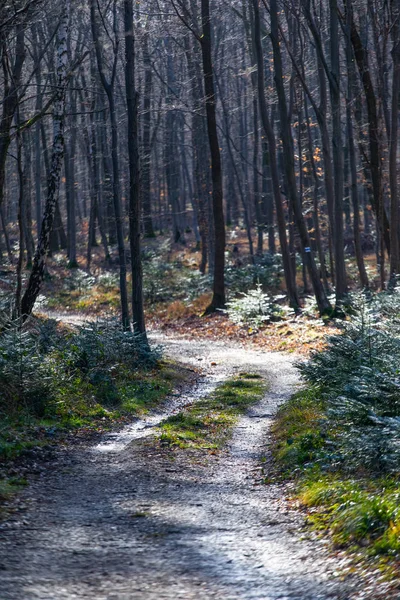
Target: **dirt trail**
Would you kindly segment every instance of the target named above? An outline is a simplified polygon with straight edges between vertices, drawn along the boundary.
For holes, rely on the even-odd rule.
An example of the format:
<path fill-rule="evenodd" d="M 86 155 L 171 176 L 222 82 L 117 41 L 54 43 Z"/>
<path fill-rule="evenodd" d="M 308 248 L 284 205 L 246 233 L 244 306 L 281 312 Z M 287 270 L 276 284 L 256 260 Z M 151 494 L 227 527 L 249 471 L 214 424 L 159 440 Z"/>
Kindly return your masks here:
<path fill-rule="evenodd" d="M 167 353 L 174 358 L 203 367 L 206 375 L 192 394 L 194 400 L 232 373 L 245 370 L 258 371 L 270 380 L 270 390 L 261 403 L 240 420 L 230 445 L 224 452 L 199 460 L 199 455 L 181 451 L 175 461 L 155 444 L 152 437 L 153 427 L 160 419 L 160 414 L 138 423 L 86 450 L 69 452 L 44 475 L 37 479 L 22 495 L 27 506 L 22 517 L 0 527 L 0 600 L 86 600 L 242 599 L 285 600 L 349 599 L 352 592 L 334 574 L 339 564 L 329 559 L 321 542 L 301 539 L 301 517 L 287 508 L 279 485 L 259 485 L 259 458 L 268 453 L 268 428 L 276 407 L 292 393 L 298 381 L 291 357 L 282 354 L 255 352 L 214 343 L 188 341 L 153 335 L 154 341 L 164 344 Z M 166 409 L 167 413 L 179 409 L 179 399 L 173 399 Z"/>

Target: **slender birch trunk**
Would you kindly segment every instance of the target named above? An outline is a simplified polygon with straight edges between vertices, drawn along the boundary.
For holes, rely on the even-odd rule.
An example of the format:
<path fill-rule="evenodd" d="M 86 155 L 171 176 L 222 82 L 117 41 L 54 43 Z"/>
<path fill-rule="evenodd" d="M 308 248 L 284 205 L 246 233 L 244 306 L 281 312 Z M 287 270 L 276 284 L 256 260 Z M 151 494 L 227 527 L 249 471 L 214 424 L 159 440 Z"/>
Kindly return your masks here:
<path fill-rule="evenodd" d="M 49 247 L 50 239 L 59 192 L 64 149 L 65 96 L 66 92 L 68 59 L 67 44 L 67 39 L 69 23 L 69 0 L 65 4 L 58 32 L 57 51 L 57 85 L 53 116 L 53 144 L 46 203 L 39 237 L 32 268 L 27 287 L 21 302 L 21 314 L 24 320 L 31 314 L 42 284 Z"/>

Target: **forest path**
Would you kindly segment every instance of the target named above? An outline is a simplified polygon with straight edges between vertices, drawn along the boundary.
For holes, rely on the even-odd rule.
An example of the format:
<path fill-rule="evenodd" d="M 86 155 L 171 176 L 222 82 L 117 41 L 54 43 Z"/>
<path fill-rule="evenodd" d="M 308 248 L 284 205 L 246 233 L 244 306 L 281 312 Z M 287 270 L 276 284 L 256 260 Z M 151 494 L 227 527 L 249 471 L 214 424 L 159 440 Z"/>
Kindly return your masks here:
<path fill-rule="evenodd" d="M 339 564 L 330 558 L 321 542 L 302 538 L 302 516 L 287 507 L 284 486 L 260 484 L 260 456 L 268 456 L 268 431 L 274 411 L 294 390 L 299 380 L 291 357 L 283 354 L 251 351 L 219 343 L 178 339 L 152 334 L 153 341 L 164 344 L 166 354 L 183 362 L 203 367 L 205 374 L 191 394 L 193 401 L 228 376 L 244 370 L 261 373 L 270 382 L 270 389 L 261 402 L 239 421 L 229 445 L 223 452 L 202 457 L 189 451 L 170 453 L 164 451 L 154 442 L 152 427 L 162 417 L 179 408 L 180 399 L 173 399 L 162 415 L 139 421 L 116 435 L 105 437 L 100 445 L 69 452 L 23 492 L 22 498 L 27 507 L 22 516 L 0 527 L 0 600 L 86 600 L 186 600 L 233 599 L 285 600 L 350 599 L 352 595 L 346 584 L 334 576 Z"/>

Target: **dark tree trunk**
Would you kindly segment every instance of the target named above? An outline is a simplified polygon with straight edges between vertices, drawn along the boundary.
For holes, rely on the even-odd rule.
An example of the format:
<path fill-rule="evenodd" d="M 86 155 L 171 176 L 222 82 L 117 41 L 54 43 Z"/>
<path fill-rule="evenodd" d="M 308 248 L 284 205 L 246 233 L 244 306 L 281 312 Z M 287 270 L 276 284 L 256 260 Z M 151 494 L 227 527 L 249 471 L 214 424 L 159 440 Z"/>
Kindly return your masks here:
<path fill-rule="evenodd" d="M 22 275 L 23 263 L 25 245 L 24 222 L 23 223 L 25 208 L 25 186 L 22 162 L 22 145 L 21 134 L 18 132 L 17 139 L 17 165 L 19 185 L 18 212 L 19 244 L 19 250 L 16 268 L 16 281 L 15 300 L 13 312 L 13 319 L 20 319 L 21 314 Z M 18 117 L 18 125 L 20 124 L 20 120 Z M 17 114 L 20 112 L 17 108 Z"/>
<path fill-rule="evenodd" d="M 319 87 L 319 106 L 314 100 L 312 95 L 308 89 L 305 82 L 305 70 L 303 64 L 301 69 L 303 85 L 315 112 L 320 130 L 324 164 L 324 174 L 325 190 L 329 220 L 329 251 L 331 276 L 332 284 L 335 285 L 336 276 L 335 267 L 333 256 L 333 247 L 335 223 L 335 203 L 334 172 L 332 162 L 330 139 L 327 117 L 327 110 L 328 104 L 326 82 L 326 76 L 331 74 L 326 62 L 320 31 L 317 28 L 311 13 L 310 5 L 310 0 L 306 0 L 303 5 L 304 10 L 315 44 L 317 56 L 317 67 Z"/>
<path fill-rule="evenodd" d="M 76 237 L 76 201 L 75 178 L 75 164 L 76 142 L 76 114 L 77 110 L 75 93 L 69 93 L 69 105 L 72 114 L 69 119 L 69 142 L 65 147 L 64 159 L 65 171 L 65 186 L 67 205 L 67 220 L 68 242 L 68 264 L 69 268 L 78 268 L 77 258 Z"/>
<path fill-rule="evenodd" d="M 201 261 L 199 267 L 201 273 L 205 274 L 208 258 L 208 241 L 209 233 L 208 210 L 209 195 L 208 192 L 208 175 L 210 159 L 207 144 L 207 126 L 204 111 L 204 96 L 201 78 L 201 71 L 197 55 L 198 51 L 198 47 L 191 45 L 188 36 L 185 39 L 185 46 L 188 68 L 189 77 L 192 82 L 191 91 L 193 108 L 192 121 L 193 172 L 193 182 L 194 186 L 195 202 L 197 206 L 199 230 L 201 241 Z"/>
<path fill-rule="evenodd" d="M 41 124 L 39 120 L 35 125 L 34 140 L 34 152 L 35 174 L 35 191 L 36 221 L 37 235 L 39 237 L 42 214 L 41 200 L 42 192 L 41 163 L 41 145 L 40 141 L 41 129 Z M 37 89 L 36 104 L 36 110 L 38 113 L 42 110 L 43 102 L 43 96 L 41 92 L 42 77 L 41 72 L 41 65 L 36 55 L 35 60 L 37 63 L 35 76 Z M 36 23 L 32 25 L 32 34 L 34 42 L 34 48 L 38 47 L 38 35 Z"/>
<path fill-rule="evenodd" d="M 216 100 L 214 86 L 214 80 L 212 60 L 211 31 L 210 11 L 209 0 L 201 0 L 201 10 L 202 32 L 201 43 L 206 104 L 207 124 L 211 158 L 212 184 L 213 208 L 214 238 L 215 242 L 214 257 L 213 296 L 207 312 L 214 311 L 225 306 L 225 279 L 224 275 L 225 253 L 225 228 L 223 208 L 223 194 L 221 161 L 217 129 L 216 112 Z"/>
<path fill-rule="evenodd" d="M 101 112 L 102 120 L 99 124 L 100 152 L 102 159 L 102 194 L 104 202 L 106 217 L 106 226 L 108 237 L 108 241 L 111 246 L 117 244 L 117 239 L 115 217 L 114 213 L 113 200 L 112 173 L 112 168 L 107 139 L 107 114 L 103 105 Z"/>
<path fill-rule="evenodd" d="M 328 283 L 326 266 L 325 255 L 322 243 L 321 227 L 320 226 L 319 203 L 320 185 L 314 158 L 314 150 L 311 132 L 307 99 L 305 96 L 304 101 L 305 115 L 307 131 L 307 136 L 309 151 L 309 156 L 314 183 L 313 190 L 313 205 L 314 217 L 315 239 L 321 271 L 321 275 L 326 292 L 329 293 L 329 285 Z"/>
<path fill-rule="evenodd" d="M 392 286 L 396 285 L 396 276 L 400 274 L 400 256 L 399 233 L 399 210 L 398 187 L 397 159 L 398 139 L 399 102 L 400 94 L 400 30 L 399 26 L 400 12 L 400 0 L 391 0 L 392 39 L 393 41 L 392 56 L 393 60 L 392 93 L 391 121 L 390 134 L 389 161 L 390 192 L 391 196 L 390 209 L 390 244 L 391 248 L 390 259 L 390 281 Z"/>
<path fill-rule="evenodd" d="M 142 336 L 143 342 L 147 345 L 144 311 L 143 303 L 141 249 L 140 234 L 140 193 L 139 184 L 140 180 L 138 130 L 138 94 L 135 87 L 135 43 L 133 29 L 133 7 L 132 0 L 124 0 L 125 49 L 125 76 L 128 117 L 128 143 L 130 183 L 129 188 L 129 213 L 132 283 L 132 302 L 133 324 L 134 331 Z"/>
<path fill-rule="evenodd" d="M 23 169 L 23 180 L 24 209 L 22 212 L 22 220 L 24 232 L 24 240 L 26 252 L 26 265 L 29 270 L 31 268 L 33 256 L 35 250 L 35 246 L 32 231 L 32 157 L 31 138 L 29 130 L 25 130 L 22 134 L 22 142 L 23 160 L 24 164 Z M 24 119 L 20 118 L 22 122 Z"/>
<path fill-rule="evenodd" d="M 254 256 L 254 250 L 251 229 L 251 222 L 249 212 L 249 206 L 248 208 L 243 188 L 241 178 L 233 154 L 231 144 L 231 140 L 230 121 L 227 108 L 224 99 L 224 94 L 221 92 L 221 101 L 225 123 L 226 141 L 230 162 L 235 175 L 238 189 L 242 204 L 245 225 L 249 246 L 249 253 L 253 264 L 255 263 Z"/>
<path fill-rule="evenodd" d="M 126 330 L 130 329 L 129 308 L 128 304 L 126 259 L 123 226 L 123 218 L 121 206 L 119 160 L 118 133 L 118 127 L 114 93 L 114 86 L 117 63 L 118 52 L 114 42 L 114 59 L 111 80 L 107 81 L 104 71 L 100 40 L 97 26 L 96 11 L 96 4 L 95 0 L 90 0 L 91 24 L 92 34 L 96 52 L 96 57 L 100 78 L 108 99 L 111 130 L 111 152 L 113 176 L 112 187 L 113 185 L 113 198 L 119 260 L 121 311 L 122 326 Z M 114 11 L 114 20 L 116 19 L 116 15 Z"/>
<path fill-rule="evenodd" d="M 7 227 L 6 218 L 5 220 L 4 210 L 2 205 L 0 205 L 0 215 L 2 228 L 8 257 L 10 264 L 13 264 L 13 255 L 8 232 Z"/>
<path fill-rule="evenodd" d="M 3 108 L 0 124 L 0 208 L 3 204 L 6 168 L 6 162 L 8 150 L 11 140 L 10 132 L 14 114 L 17 108 L 19 98 L 18 98 L 21 75 L 25 57 L 25 39 L 24 32 L 25 28 L 23 24 L 17 24 L 16 30 L 15 61 L 11 73 L 9 73 L 9 66 L 7 58 L 7 50 L 5 38 L 2 44 L 2 60 L 4 81 L 3 85 L 4 89 Z"/>
<path fill-rule="evenodd" d="M 353 227 L 354 243 L 356 259 L 359 272 L 361 286 L 365 289 L 368 289 L 369 285 L 368 277 L 365 266 L 361 243 L 360 228 L 360 212 L 358 188 L 357 169 L 352 116 L 353 92 L 353 83 L 354 75 L 353 58 L 351 42 L 351 25 L 350 14 L 348 10 L 346 17 L 346 54 L 348 83 L 346 103 L 346 112 L 347 130 L 349 154 L 351 190 L 351 196 L 353 207 Z"/>
<path fill-rule="evenodd" d="M 66 204 L 67 208 L 67 213 L 68 255 L 68 268 L 77 268 L 76 247 L 76 233 L 75 210 L 75 200 L 74 177 L 74 159 L 72 153 L 73 151 L 72 144 L 65 144 L 64 157 L 65 189 Z"/>
<path fill-rule="evenodd" d="M 273 255 L 276 251 L 275 242 L 274 215 L 272 185 L 270 164 L 270 160 L 267 141 L 263 138 L 262 143 L 262 157 L 263 161 L 262 174 L 262 209 L 265 216 L 265 221 L 268 234 L 268 252 Z"/>
<path fill-rule="evenodd" d="M 257 254 L 262 257 L 263 251 L 263 234 L 265 225 L 263 216 L 262 196 L 260 192 L 259 179 L 259 172 L 258 168 L 259 164 L 259 151 L 258 108 L 258 103 L 256 93 L 256 83 L 254 86 L 253 111 L 253 127 L 254 133 L 253 164 L 253 189 L 254 203 L 257 226 Z"/>
<path fill-rule="evenodd" d="M 340 64 L 339 31 L 337 0 L 330 0 L 330 40 L 331 74 L 329 81 L 332 112 L 332 142 L 333 152 L 335 201 L 334 220 L 335 231 L 334 240 L 334 247 L 336 274 L 336 306 L 339 307 L 347 291 L 346 276 L 344 256 L 343 213 L 343 171 L 344 167 L 343 158 L 343 150 L 341 116 L 340 106 L 341 102 L 340 93 Z"/>
<path fill-rule="evenodd" d="M 346 9 L 350 12 L 351 34 L 351 39 L 357 64 L 364 90 L 367 108 L 370 156 L 369 162 L 371 173 L 373 192 L 372 198 L 373 202 L 373 207 L 384 242 L 387 250 L 390 256 L 390 229 L 386 211 L 383 205 L 382 164 L 382 156 L 380 138 L 380 129 L 376 98 L 373 84 L 370 72 L 368 56 L 361 39 L 354 21 L 352 9 L 352 0 L 346 0 Z"/>

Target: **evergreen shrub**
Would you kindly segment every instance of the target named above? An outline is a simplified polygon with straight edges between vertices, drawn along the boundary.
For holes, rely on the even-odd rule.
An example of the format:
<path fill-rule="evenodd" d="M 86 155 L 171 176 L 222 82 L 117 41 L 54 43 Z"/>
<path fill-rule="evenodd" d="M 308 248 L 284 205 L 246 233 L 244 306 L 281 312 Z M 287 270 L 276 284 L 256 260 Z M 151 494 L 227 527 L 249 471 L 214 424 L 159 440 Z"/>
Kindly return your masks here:
<path fill-rule="evenodd" d="M 315 353 L 310 361 L 300 364 L 299 368 L 308 383 L 318 388 L 326 406 L 327 418 L 324 422 L 330 445 L 322 461 L 328 464 L 351 470 L 363 469 L 373 472 L 397 472 L 400 465 L 400 290 L 396 290 L 370 297 L 361 294 L 352 296 L 349 319 L 340 324 L 342 332 L 329 338 L 327 347 L 324 351 Z"/>

